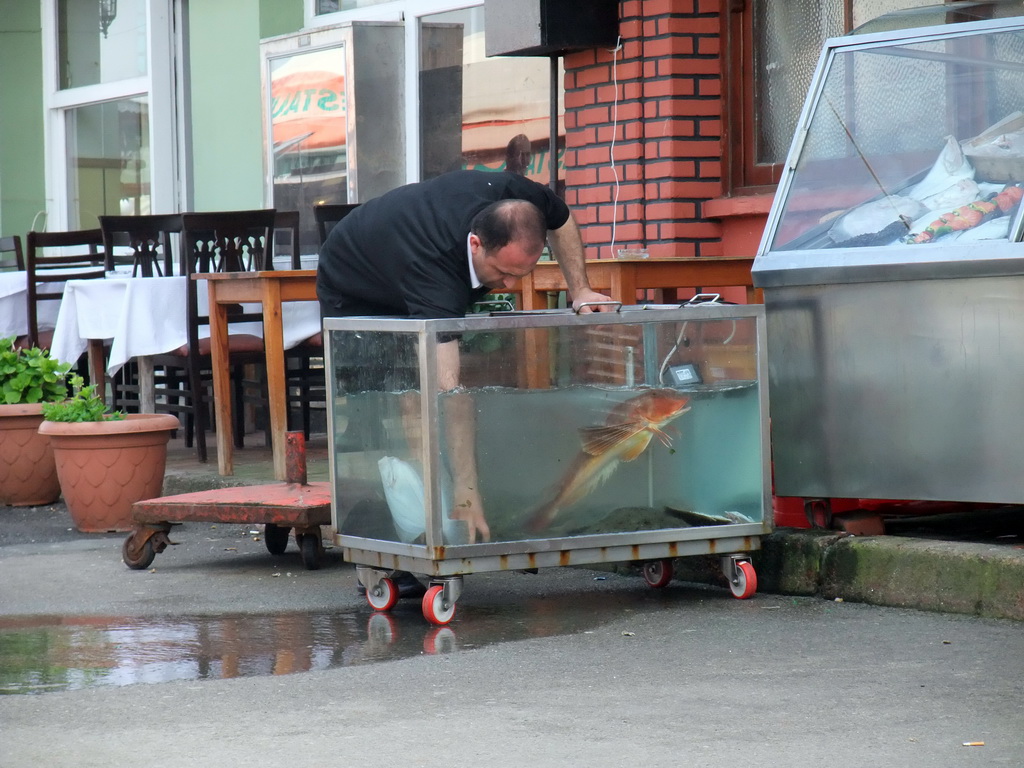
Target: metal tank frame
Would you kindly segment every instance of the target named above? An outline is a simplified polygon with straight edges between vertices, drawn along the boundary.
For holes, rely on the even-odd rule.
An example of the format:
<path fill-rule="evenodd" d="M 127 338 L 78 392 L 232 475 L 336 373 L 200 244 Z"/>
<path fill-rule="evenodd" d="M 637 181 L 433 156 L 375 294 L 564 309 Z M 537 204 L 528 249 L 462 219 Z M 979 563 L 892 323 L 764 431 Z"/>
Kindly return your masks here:
<path fill-rule="evenodd" d="M 450 621 L 465 575 L 484 572 L 637 561 L 645 564 L 644 575 L 651 586 L 664 586 L 671 578 L 671 559 L 696 555 L 722 555 L 722 568 L 735 596 L 748 597 L 756 586 L 756 576 L 746 553 L 760 548 L 761 537 L 771 532 L 770 450 L 767 425 L 768 395 L 766 383 L 765 315 L 761 305 L 702 304 L 697 306 L 622 307 L 614 313 L 575 314 L 571 309 L 528 312 L 499 312 L 456 319 L 426 320 L 387 318 L 324 318 L 325 334 L 335 331 L 398 331 L 417 334 L 421 379 L 420 407 L 426 424 L 436 424 L 439 417 L 438 390 L 436 351 L 438 334 L 505 329 L 537 329 L 567 327 L 749 318 L 754 319 L 760 427 L 762 522 L 453 545 L 443 544 L 440 516 L 431 513 L 442 503 L 433 465 L 440 453 L 438 429 L 423 429 L 423 479 L 428 502 L 425 541 L 422 545 L 365 538 L 336 533 L 334 538 L 346 561 L 354 563 L 371 605 L 378 609 L 394 596 L 389 577 L 396 571 L 410 571 L 428 576 L 432 586 L 423 600 L 423 612 L 428 620 L 439 625 Z M 325 343 L 329 393 L 333 391 L 332 343 Z M 335 424 L 334 396 L 328 395 L 328 424 Z M 330 464 L 332 494 L 337 492 L 336 461 Z M 330 455 L 336 455 L 333 425 L 329 433 Z M 334 503 L 335 531 L 340 530 Z"/>

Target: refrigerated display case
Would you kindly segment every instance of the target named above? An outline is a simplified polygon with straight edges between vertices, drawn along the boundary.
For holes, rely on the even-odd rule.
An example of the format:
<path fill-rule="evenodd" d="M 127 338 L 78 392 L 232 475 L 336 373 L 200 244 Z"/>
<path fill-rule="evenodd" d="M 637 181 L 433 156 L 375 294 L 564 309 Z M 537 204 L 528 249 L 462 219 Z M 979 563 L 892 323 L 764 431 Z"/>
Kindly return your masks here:
<path fill-rule="evenodd" d="M 1024 411 L 1018 383 L 1024 374 L 1024 206 L 1024 18 L 1021 3 L 955 3 L 906 16 L 937 21 L 935 26 L 902 28 L 898 18 L 881 19 L 864 33 L 827 40 L 807 98 L 753 269 L 753 278 L 765 296 L 775 489 L 779 496 L 1004 503 L 1024 502 L 1024 473 L 1020 473 Z"/>

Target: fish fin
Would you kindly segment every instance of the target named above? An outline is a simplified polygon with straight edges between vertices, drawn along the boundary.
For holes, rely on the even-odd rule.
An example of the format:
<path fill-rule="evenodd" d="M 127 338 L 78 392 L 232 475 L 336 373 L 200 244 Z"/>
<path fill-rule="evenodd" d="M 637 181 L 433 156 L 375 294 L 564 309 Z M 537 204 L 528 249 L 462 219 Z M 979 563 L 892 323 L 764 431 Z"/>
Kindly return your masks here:
<path fill-rule="evenodd" d="M 642 429 L 642 425 L 637 421 L 620 424 L 596 427 L 588 427 L 579 429 L 583 451 L 592 456 L 600 456 L 623 441 L 632 437 Z"/>
<path fill-rule="evenodd" d="M 646 449 L 650 443 L 653 436 L 651 432 L 647 432 L 638 438 L 628 449 L 624 451 L 621 457 L 621 462 L 631 462 L 641 455 Z"/>

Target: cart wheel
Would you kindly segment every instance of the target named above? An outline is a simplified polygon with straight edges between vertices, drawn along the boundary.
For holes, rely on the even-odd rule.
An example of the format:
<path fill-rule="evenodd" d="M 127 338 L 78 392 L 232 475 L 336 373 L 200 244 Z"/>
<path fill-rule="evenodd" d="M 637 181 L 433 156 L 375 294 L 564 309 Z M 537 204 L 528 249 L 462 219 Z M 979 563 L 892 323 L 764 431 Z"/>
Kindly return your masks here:
<path fill-rule="evenodd" d="M 266 523 L 264 530 L 264 539 L 266 547 L 269 553 L 273 555 L 280 555 L 286 552 L 290 528 L 286 527 L 282 527 L 271 523 Z"/>
<path fill-rule="evenodd" d="M 320 539 L 317 535 L 308 533 L 301 536 L 298 542 L 302 561 L 307 570 L 317 570 L 320 566 L 319 558 L 321 547 L 321 543 Z"/>
<path fill-rule="evenodd" d="M 454 616 L 455 610 L 455 603 L 446 604 L 444 597 L 444 589 L 442 585 L 434 585 L 428 589 L 422 600 L 422 612 L 427 621 L 440 626 L 448 624 Z"/>
<path fill-rule="evenodd" d="M 651 588 L 663 588 L 669 584 L 673 577 L 673 567 L 671 559 L 661 559 L 663 560 L 649 561 L 644 563 L 642 571 L 644 579 Z"/>
<path fill-rule="evenodd" d="M 148 568 L 154 560 L 156 554 L 152 538 L 147 538 L 140 548 L 136 546 L 136 536 L 138 532 L 133 530 L 129 533 L 124 542 L 122 548 L 122 557 L 123 561 L 130 569 L 141 570 Z"/>
<path fill-rule="evenodd" d="M 376 611 L 389 611 L 397 602 L 399 598 L 399 590 L 390 578 L 382 578 L 374 588 L 366 590 L 366 599 L 370 606 Z"/>
<path fill-rule="evenodd" d="M 740 561 L 736 563 L 736 576 L 734 580 L 730 580 L 730 588 L 734 596 L 738 599 L 746 599 L 752 596 L 756 592 L 757 586 L 757 578 L 755 570 L 752 564 L 748 561 Z"/>

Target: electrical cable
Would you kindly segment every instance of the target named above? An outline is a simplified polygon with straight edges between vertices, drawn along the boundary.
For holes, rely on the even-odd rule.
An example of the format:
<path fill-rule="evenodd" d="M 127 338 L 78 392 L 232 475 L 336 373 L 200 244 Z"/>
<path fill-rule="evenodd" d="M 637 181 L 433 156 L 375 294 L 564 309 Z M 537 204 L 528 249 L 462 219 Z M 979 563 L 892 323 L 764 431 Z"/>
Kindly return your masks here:
<path fill-rule="evenodd" d="M 612 119 L 612 133 L 610 149 L 610 167 L 614 180 L 613 207 L 613 215 L 609 256 L 613 256 L 617 233 L 617 223 L 619 216 L 619 202 L 620 182 L 615 161 L 615 152 L 618 121 L 618 91 L 617 68 L 618 54 L 622 49 L 621 34 L 617 39 L 616 47 L 609 51 L 612 55 L 613 96 Z"/>

